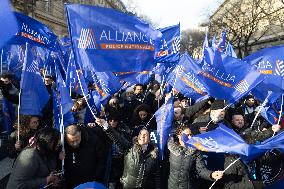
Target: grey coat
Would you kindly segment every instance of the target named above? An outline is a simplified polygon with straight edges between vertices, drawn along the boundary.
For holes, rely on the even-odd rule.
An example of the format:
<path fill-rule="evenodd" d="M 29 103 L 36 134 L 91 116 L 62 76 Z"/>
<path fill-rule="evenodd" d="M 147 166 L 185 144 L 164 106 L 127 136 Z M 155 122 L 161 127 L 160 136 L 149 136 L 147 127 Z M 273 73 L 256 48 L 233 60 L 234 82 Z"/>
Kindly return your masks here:
<path fill-rule="evenodd" d="M 148 146 L 147 150 L 143 153 L 141 147 L 137 144 L 137 140 L 136 142 L 126 155 L 124 161 L 124 171 L 121 180 L 124 189 L 133 189 L 137 188 L 146 189 L 155 189 L 160 187 L 159 184 L 158 161 L 158 148 L 154 145 L 150 143 Z"/>
<path fill-rule="evenodd" d="M 195 149 L 191 148 L 185 148 L 181 146 L 176 142 L 175 142 L 173 137 L 172 136 L 169 140 L 168 144 L 168 148 L 170 152 L 169 163 L 170 161 L 170 173 L 168 181 L 168 188 L 171 189 L 173 188 L 178 189 L 190 189 L 194 188 L 193 183 L 194 177 L 195 179 L 196 174 L 200 177 L 208 180 L 212 180 L 211 177 L 212 171 L 211 171 L 206 168 L 201 155 L 199 151 Z"/>
<path fill-rule="evenodd" d="M 48 159 L 44 156 L 40 154 L 40 153 L 37 149 L 33 148 L 26 148 L 21 152 L 16 160 L 12 171 L 7 185 L 6 189 L 38 189 L 46 185 L 46 179 L 50 172 L 55 170 L 56 166 L 56 158 Z"/>

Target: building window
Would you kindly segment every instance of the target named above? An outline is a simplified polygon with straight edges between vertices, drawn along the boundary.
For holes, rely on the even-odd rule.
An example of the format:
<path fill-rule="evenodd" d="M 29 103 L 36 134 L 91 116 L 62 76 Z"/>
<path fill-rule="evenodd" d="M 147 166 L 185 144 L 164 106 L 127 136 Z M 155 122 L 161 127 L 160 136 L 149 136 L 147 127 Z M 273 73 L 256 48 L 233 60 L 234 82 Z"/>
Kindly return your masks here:
<path fill-rule="evenodd" d="M 51 4 L 50 0 L 45 0 L 45 10 L 46 12 L 50 12 L 51 10 Z"/>

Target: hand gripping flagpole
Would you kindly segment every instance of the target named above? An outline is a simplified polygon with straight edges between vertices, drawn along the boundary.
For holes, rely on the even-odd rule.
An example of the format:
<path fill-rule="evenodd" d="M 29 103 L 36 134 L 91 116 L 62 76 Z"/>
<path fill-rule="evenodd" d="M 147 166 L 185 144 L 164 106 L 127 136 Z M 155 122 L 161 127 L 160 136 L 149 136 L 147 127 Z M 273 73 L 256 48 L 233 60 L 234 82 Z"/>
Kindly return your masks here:
<path fill-rule="evenodd" d="M 239 158 L 237 159 L 227 166 L 223 171 L 223 173 L 227 170 L 239 160 L 241 159 Z M 213 189 L 212 188 L 218 180 L 215 180 L 213 184 L 209 187 L 209 189 Z"/>
<path fill-rule="evenodd" d="M 224 111 L 227 107 L 229 107 L 230 104 L 229 104 L 225 106 L 220 112 Z M 211 119 L 206 126 L 206 130 L 212 121 L 213 123 L 213 120 Z M 219 112 L 218 117 L 220 114 Z"/>

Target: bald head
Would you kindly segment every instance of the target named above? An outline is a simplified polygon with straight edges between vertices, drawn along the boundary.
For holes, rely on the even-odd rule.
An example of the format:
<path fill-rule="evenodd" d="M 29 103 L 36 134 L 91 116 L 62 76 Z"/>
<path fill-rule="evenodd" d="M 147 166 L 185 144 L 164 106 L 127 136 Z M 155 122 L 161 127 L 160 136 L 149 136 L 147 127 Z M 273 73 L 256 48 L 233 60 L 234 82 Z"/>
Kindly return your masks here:
<path fill-rule="evenodd" d="M 69 126 L 65 128 L 65 137 L 66 141 L 70 147 L 74 148 L 78 148 L 80 144 L 81 140 L 81 131 L 79 126 L 75 125 L 69 125 Z"/>

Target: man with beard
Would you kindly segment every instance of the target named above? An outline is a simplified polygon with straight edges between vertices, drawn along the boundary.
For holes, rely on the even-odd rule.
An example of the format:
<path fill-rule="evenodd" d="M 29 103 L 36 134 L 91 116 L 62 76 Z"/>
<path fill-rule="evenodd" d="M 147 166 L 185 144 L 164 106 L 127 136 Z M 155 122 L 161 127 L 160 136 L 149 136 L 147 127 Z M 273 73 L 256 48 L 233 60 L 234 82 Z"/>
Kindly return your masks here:
<path fill-rule="evenodd" d="M 261 180 L 259 165 L 261 164 L 261 159 L 259 159 L 249 163 L 250 170 L 252 170 L 256 174 L 254 179 L 250 178 L 250 176 L 244 163 L 240 160 L 238 161 L 232 166 L 224 173 L 224 178 L 222 181 L 225 183 L 224 186 L 225 189 L 233 189 L 237 188 L 248 189 L 259 189 L 264 187 Z M 245 122 L 244 117 L 241 112 L 235 112 L 232 116 L 232 127 L 246 142 L 250 144 L 254 144 L 258 142 L 258 141 L 262 141 L 272 136 L 276 133 L 280 131 L 280 125 L 274 125 L 267 129 L 261 131 L 259 130 L 255 130 L 249 127 Z M 227 167 L 234 161 L 238 158 L 238 155 L 226 154 L 225 156 L 224 167 Z"/>
<path fill-rule="evenodd" d="M 193 123 L 190 127 L 191 130 L 194 135 L 203 133 L 216 129 L 221 123 L 229 127 L 230 127 L 230 125 L 228 121 L 226 121 L 225 117 L 226 113 L 224 107 L 225 109 L 225 104 L 224 100 L 216 100 L 211 104 L 210 111 L 210 121 L 205 122 L 199 122 Z M 203 157 L 207 163 L 206 165 L 208 169 L 213 170 L 224 170 L 224 154 L 220 153 L 214 153 L 202 152 Z M 204 179 L 200 179 L 199 184 L 200 182 L 200 187 L 198 188 L 209 188 L 212 183 L 213 182 Z M 218 186 L 218 181 L 214 186 Z"/>

